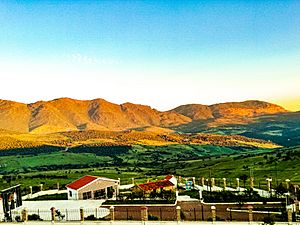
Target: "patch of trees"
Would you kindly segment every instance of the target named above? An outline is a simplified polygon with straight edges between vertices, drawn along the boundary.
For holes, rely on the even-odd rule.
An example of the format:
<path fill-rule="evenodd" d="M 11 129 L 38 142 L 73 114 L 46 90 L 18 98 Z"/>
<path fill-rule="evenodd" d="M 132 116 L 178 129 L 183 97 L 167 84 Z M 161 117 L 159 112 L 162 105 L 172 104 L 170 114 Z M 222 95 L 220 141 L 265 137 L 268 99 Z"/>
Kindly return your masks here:
<path fill-rule="evenodd" d="M 53 171 L 69 169 L 78 169 L 91 168 L 100 167 L 111 166 L 111 164 L 109 165 L 108 163 L 94 162 L 96 163 L 86 164 L 65 164 L 57 165 L 55 164 L 51 165 L 47 165 L 31 167 L 22 168 L 23 172 L 28 173 L 26 172 L 41 171 L 49 171 L 49 170 Z M 21 172 L 19 171 L 14 170 L 12 171 L 0 171 L 0 174 L 6 175 L 8 174 Z"/>
<path fill-rule="evenodd" d="M 77 153 L 91 153 L 95 154 L 99 156 L 114 156 L 128 153 L 132 148 L 131 146 L 127 145 L 120 145 L 102 146 L 98 146 L 82 145 L 80 146 L 74 147 L 69 149 L 68 151 L 70 152 Z"/>
<path fill-rule="evenodd" d="M 0 156 L 7 156 L 24 155 L 37 155 L 43 153 L 51 153 L 60 151 L 63 149 L 62 147 L 50 146 L 45 145 L 43 146 L 28 148 L 21 148 L 6 150 L 0 151 Z"/>
<path fill-rule="evenodd" d="M 227 191 L 217 192 L 203 191 L 203 197 L 205 202 L 238 202 L 242 203 L 252 201 L 258 201 L 262 202 L 271 201 L 280 201 L 283 199 L 279 199 L 275 197 L 269 198 L 264 198 L 260 196 L 257 192 L 250 190 L 245 192 L 241 194 L 235 194 L 237 193 Z"/>
<path fill-rule="evenodd" d="M 249 138 L 244 136 L 236 135 L 229 135 L 231 136 L 225 135 L 210 134 L 200 133 L 202 134 L 192 135 L 188 136 L 190 140 L 194 143 L 203 143 L 208 142 L 213 145 L 224 146 L 231 146 L 236 148 L 236 150 L 244 150 L 245 148 L 254 149 L 257 147 L 247 145 L 246 143 L 253 143 L 253 142 L 262 144 L 269 143 L 268 141 L 253 138 Z M 241 144 L 241 142 L 243 142 L 246 144 Z"/>
<path fill-rule="evenodd" d="M 73 141 L 84 141 L 92 139 L 112 139 L 121 142 L 135 141 L 142 140 L 149 140 L 162 141 L 172 139 L 172 140 L 176 138 L 172 138 L 172 137 L 177 135 L 174 134 L 166 135 L 166 137 L 150 132 L 132 130 L 115 132 L 116 131 L 102 131 L 91 130 L 87 131 L 82 131 L 78 132 L 76 131 L 60 133 L 69 138 Z"/>
<path fill-rule="evenodd" d="M 37 147 L 42 145 L 42 143 L 38 142 L 33 142 L 21 140 L 16 139 L 12 137 L 7 136 L 3 136 L 1 137 L 0 138 L 0 149 L 3 150 L 13 149 L 32 148 Z"/>

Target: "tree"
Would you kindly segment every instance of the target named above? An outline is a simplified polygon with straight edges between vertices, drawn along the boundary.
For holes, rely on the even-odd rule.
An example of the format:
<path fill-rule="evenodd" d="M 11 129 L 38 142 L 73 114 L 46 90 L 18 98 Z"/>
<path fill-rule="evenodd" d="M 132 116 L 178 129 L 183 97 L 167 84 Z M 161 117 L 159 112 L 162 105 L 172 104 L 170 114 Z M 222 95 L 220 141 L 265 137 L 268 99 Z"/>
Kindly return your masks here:
<path fill-rule="evenodd" d="M 285 188 L 284 186 L 281 182 L 276 188 L 276 194 L 278 195 L 282 195 L 287 192 L 286 186 Z"/>
<path fill-rule="evenodd" d="M 144 199 L 144 191 L 136 185 L 134 188 L 133 186 L 131 198 L 134 199 Z"/>
<path fill-rule="evenodd" d="M 245 189 L 246 183 L 246 179 L 247 181 L 248 177 L 245 173 L 244 175 L 242 175 L 241 174 L 240 179 L 243 180 L 243 183 Z"/>

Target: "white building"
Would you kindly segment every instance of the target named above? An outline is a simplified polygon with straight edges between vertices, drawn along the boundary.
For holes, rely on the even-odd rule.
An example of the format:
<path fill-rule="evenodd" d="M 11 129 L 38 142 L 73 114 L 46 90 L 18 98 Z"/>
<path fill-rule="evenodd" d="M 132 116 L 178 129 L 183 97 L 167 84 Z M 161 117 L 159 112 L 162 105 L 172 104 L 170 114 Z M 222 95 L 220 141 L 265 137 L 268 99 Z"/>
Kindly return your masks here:
<path fill-rule="evenodd" d="M 119 191 L 119 187 L 120 185 L 119 180 L 116 180 L 108 178 L 95 176 L 91 176 L 87 175 L 67 185 L 66 187 L 68 191 L 68 199 L 71 200 L 97 199 L 105 199 L 115 197 L 118 195 Z"/>

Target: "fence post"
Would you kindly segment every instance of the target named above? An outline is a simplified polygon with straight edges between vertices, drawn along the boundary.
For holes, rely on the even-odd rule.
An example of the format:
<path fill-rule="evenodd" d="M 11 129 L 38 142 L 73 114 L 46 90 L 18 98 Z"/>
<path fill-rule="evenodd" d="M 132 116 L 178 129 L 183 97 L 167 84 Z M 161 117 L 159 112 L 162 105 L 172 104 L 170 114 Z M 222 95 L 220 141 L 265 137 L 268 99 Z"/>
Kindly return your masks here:
<path fill-rule="evenodd" d="M 51 209 L 51 220 L 54 221 L 55 221 L 55 207 L 51 207 L 50 211 Z"/>
<path fill-rule="evenodd" d="M 57 182 L 57 189 L 59 192 L 60 187 L 59 182 Z"/>
<path fill-rule="evenodd" d="M 80 221 L 83 222 L 84 220 L 84 209 L 82 206 L 80 209 Z"/>
<path fill-rule="evenodd" d="M 215 178 L 211 178 L 211 187 L 214 187 L 215 185 Z"/>
<path fill-rule="evenodd" d="M 146 206 L 142 206 L 141 209 L 141 220 L 144 221 L 148 221 L 148 208 Z"/>
<path fill-rule="evenodd" d="M 177 206 L 176 209 L 177 221 L 181 221 L 181 207 L 179 206 Z"/>
<path fill-rule="evenodd" d="M 288 224 L 292 224 L 292 216 L 293 210 L 291 205 L 289 205 L 288 207 L 287 205 L 287 210 L 288 220 Z"/>
<path fill-rule="evenodd" d="M 112 222 L 113 220 L 114 222 L 115 217 L 114 210 L 114 206 L 111 206 L 110 208 L 110 212 L 111 218 L 110 216 Z"/>
<path fill-rule="evenodd" d="M 240 186 L 239 182 L 239 178 L 236 178 L 236 189 L 239 190 L 239 186 Z"/>
<path fill-rule="evenodd" d="M 32 191 L 32 186 L 29 186 L 30 192 L 30 198 L 32 198 L 33 190 Z"/>
<path fill-rule="evenodd" d="M 249 220 L 249 224 L 251 225 L 253 221 L 253 206 L 251 205 L 248 206 Z"/>
<path fill-rule="evenodd" d="M 199 189 L 199 198 L 202 203 L 203 201 L 203 196 L 202 189 Z"/>
<path fill-rule="evenodd" d="M 216 207 L 215 206 L 211 206 L 211 213 L 212 219 L 212 223 L 215 224 L 216 220 Z"/>
<path fill-rule="evenodd" d="M 267 180 L 267 187 L 269 192 L 271 192 L 271 185 L 272 179 L 270 178 L 265 179 Z"/>
<path fill-rule="evenodd" d="M 254 187 L 254 177 L 250 177 L 250 189 L 252 189 L 253 191 Z"/>
<path fill-rule="evenodd" d="M 225 191 L 227 185 L 226 182 L 226 178 L 223 178 L 223 185 Z"/>
<path fill-rule="evenodd" d="M 24 208 L 21 213 L 22 217 L 23 218 L 21 218 L 23 222 L 27 222 L 28 220 L 28 209 L 26 208 Z"/>
<path fill-rule="evenodd" d="M 40 191 L 43 191 L 43 184 L 40 184 Z"/>

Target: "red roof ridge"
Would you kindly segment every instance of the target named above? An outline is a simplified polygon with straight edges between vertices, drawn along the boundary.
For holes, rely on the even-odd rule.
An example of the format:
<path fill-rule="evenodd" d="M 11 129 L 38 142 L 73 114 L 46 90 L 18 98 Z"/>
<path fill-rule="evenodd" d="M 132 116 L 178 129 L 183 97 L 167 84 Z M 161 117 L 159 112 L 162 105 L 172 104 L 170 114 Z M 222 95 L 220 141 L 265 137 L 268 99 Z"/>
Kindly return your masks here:
<path fill-rule="evenodd" d="M 155 190 L 155 189 L 167 187 L 174 186 L 174 184 L 168 180 L 158 180 L 160 181 L 146 183 L 138 185 L 141 189 L 146 190 Z"/>
<path fill-rule="evenodd" d="M 165 180 L 169 180 L 173 178 L 175 176 L 171 175 L 167 175 L 165 178 Z"/>
<path fill-rule="evenodd" d="M 101 177 L 89 175 L 86 175 L 78 179 L 67 185 L 66 186 L 66 187 L 74 190 L 78 190 L 79 189 L 86 185 L 99 178 L 101 178 Z"/>
<path fill-rule="evenodd" d="M 106 180 L 113 181 L 117 182 L 118 181 L 110 178 L 96 176 L 90 175 L 86 175 L 78 179 L 67 185 L 65 186 L 68 188 L 75 190 L 77 190 L 94 181 L 100 179 Z"/>

